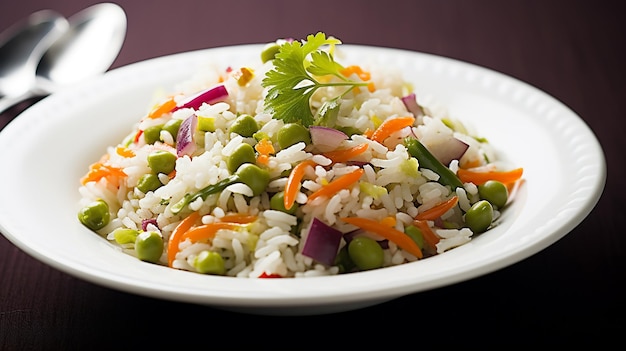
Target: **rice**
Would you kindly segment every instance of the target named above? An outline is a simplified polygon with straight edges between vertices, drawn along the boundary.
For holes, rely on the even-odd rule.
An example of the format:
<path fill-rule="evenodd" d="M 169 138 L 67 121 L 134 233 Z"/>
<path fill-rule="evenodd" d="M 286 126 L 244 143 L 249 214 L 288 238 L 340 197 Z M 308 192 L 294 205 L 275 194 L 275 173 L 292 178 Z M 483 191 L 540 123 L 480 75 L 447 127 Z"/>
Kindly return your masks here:
<path fill-rule="evenodd" d="M 324 262 L 313 254 L 304 251 L 307 240 L 316 241 L 321 233 L 311 230 L 312 221 L 318 220 L 342 234 L 334 252 L 339 258 L 355 237 L 373 238 L 379 242 L 383 257 L 380 267 L 404 264 L 440 254 L 471 241 L 476 234 L 464 224 L 464 214 L 481 199 L 476 184 L 468 183 L 456 188 L 439 182 L 441 177 L 435 170 L 422 167 L 403 142 L 406 137 L 415 137 L 429 149 L 454 137 L 468 145 L 465 154 L 446 165 L 455 173 L 466 164 L 485 167 L 498 161 L 490 145 L 474 137 L 457 121 L 453 124 L 440 106 L 423 106 L 424 115 L 409 111 L 402 100 L 409 85 L 393 67 L 363 66 L 376 86 L 376 90 L 361 89 L 344 94 L 333 128 L 353 131 L 336 149 L 343 150 L 365 145 L 367 150 L 347 161 L 335 162 L 317 146 L 302 141 L 283 148 L 275 141 L 285 122 L 267 113 L 264 99 L 268 90 L 262 86 L 263 76 L 273 67 L 271 61 L 245 67 L 254 76 L 242 85 L 237 69 L 213 66 L 177 86 L 175 98 L 179 105 L 193 93 L 222 84 L 229 94 L 219 101 L 192 108 L 183 108 L 151 118 L 141 117 L 125 140 L 107 149 L 103 158 L 91 167 L 104 165 L 123 172 L 123 176 L 85 177 L 79 189 L 82 208 L 102 199 L 107 204 L 111 219 L 103 228 L 92 229 L 113 243 L 124 248 L 125 253 L 139 257 L 137 243 L 122 243 L 118 237 L 121 230 L 156 233 L 163 241 L 160 255 L 147 261 L 181 270 L 243 278 L 254 278 L 267 276 L 304 277 L 341 274 L 363 269 L 353 262 Z M 439 206 L 451 197 L 457 197 L 458 203 L 433 220 L 425 221 L 437 239 L 437 245 L 421 244 L 419 255 L 380 232 L 365 229 L 346 222 L 344 218 L 358 218 L 385 224 L 395 232 L 407 232 L 419 214 Z M 228 161 L 243 143 L 255 148 L 255 162 L 268 172 L 269 180 L 261 194 L 255 194 L 254 186 L 241 182 L 230 183 L 218 192 L 194 198 L 179 212 L 173 210 L 174 204 L 232 177 Z M 161 127 L 172 120 L 183 124 L 193 113 L 199 125 L 192 131 L 194 150 L 180 155 L 176 147 L 178 135 L 162 127 L 155 142 L 146 142 L 147 129 Z M 147 160 L 156 150 L 178 154 L 173 172 L 156 174 L 160 186 L 146 191 L 140 190 L 143 178 L 154 171 Z M 303 162 L 311 162 L 311 167 L 306 167 L 294 195 L 296 211 L 277 208 L 273 197 L 285 191 L 294 167 Z M 387 120 L 410 115 L 416 119 L 410 127 L 395 131 L 383 140 L 373 140 L 370 133 Z M 242 135 L 229 131 L 240 115 L 251 115 L 259 128 L 254 135 Z M 309 200 L 312 194 L 357 171 L 363 172 L 359 179 L 328 194 Z M 191 213 L 197 213 L 200 219 L 190 227 L 198 233 L 177 243 L 172 236 Z M 316 90 L 311 99 L 311 107 L 314 111 L 338 94 L 338 88 Z M 198 262 L 202 252 L 217 252 L 222 269 L 214 271 Z M 261 163 L 260 140 L 269 140 L 273 149 Z M 201 123 L 209 123 L 210 128 L 200 127 Z M 493 212 L 496 219 L 500 210 L 496 208 Z"/>

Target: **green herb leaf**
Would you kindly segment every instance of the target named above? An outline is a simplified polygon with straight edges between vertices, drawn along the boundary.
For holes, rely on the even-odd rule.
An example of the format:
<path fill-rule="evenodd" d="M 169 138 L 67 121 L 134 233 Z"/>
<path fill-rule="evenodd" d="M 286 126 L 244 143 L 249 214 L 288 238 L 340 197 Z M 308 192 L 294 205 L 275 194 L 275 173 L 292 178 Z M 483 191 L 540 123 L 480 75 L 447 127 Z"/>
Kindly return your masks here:
<path fill-rule="evenodd" d="M 307 127 L 315 123 L 315 118 L 311 109 L 310 100 L 317 89 L 332 86 L 344 86 L 349 87 L 346 92 L 354 87 L 367 85 L 367 82 L 353 82 L 341 74 L 343 66 L 336 62 L 330 53 L 322 49 L 323 45 L 333 46 L 341 43 L 338 39 L 326 37 L 325 33 L 319 32 L 314 35 L 308 35 L 306 40 L 287 42 L 281 45 L 278 52 L 272 61 L 274 68 L 268 71 L 262 82 L 262 86 L 269 89 L 265 99 L 266 112 L 272 114 L 274 118 L 283 120 L 287 123 L 299 122 Z M 315 77 L 330 75 L 340 78 L 343 82 L 337 83 L 320 83 Z M 336 105 L 331 109 L 337 109 Z"/>

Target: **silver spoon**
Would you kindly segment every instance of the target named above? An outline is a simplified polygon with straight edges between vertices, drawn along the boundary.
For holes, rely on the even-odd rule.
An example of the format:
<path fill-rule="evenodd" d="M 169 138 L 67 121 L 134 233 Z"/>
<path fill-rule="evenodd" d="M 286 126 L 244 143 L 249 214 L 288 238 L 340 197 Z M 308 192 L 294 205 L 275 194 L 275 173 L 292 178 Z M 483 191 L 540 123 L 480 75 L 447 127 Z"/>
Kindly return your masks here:
<path fill-rule="evenodd" d="M 127 22 L 125 13 L 121 7 L 112 3 L 100 3 L 87 8 L 77 13 L 69 18 L 69 29 L 47 49 L 36 66 L 34 82 L 26 92 L 8 94 L 0 99 L 0 113 L 17 103 L 33 97 L 46 96 L 74 83 L 104 73 L 110 66 L 118 55 L 123 43 L 126 33 Z"/>
<path fill-rule="evenodd" d="M 62 15 L 50 10 L 42 10 L 32 14 L 9 28 L 0 34 L 0 95 L 8 97 L 16 97 L 25 94 L 35 83 L 35 74 L 38 63 L 44 53 L 54 41 L 58 39 L 68 28 L 68 22 Z"/>

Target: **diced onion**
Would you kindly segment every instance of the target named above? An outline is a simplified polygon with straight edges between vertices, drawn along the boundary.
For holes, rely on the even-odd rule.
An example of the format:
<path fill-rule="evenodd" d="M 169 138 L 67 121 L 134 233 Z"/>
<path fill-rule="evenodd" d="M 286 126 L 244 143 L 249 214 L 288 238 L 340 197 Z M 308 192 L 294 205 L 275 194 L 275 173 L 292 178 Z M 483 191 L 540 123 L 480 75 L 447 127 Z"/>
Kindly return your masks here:
<path fill-rule="evenodd" d="M 302 254 L 328 266 L 333 265 L 336 257 L 343 234 L 338 230 L 329 226 L 317 218 L 313 218 L 309 230 L 302 252 Z"/>
<path fill-rule="evenodd" d="M 182 121 L 177 134 L 176 143 L 177 155 L 180 157 L 184 155 L 190 155 L 196 150 L 197 146 L 195 142 L 194 137 L 195 131 L 197 127 L 197 117 L 194 113 Z"/>

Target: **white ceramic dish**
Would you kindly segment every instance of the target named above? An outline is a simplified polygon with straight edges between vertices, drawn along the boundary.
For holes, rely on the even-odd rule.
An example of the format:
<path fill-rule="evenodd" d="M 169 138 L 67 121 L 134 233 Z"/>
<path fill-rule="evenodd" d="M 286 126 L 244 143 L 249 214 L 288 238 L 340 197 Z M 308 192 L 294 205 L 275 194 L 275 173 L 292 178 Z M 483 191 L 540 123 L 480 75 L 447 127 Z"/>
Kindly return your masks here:
<path fill-rule="evenodd" d="M 0 231 L 19 248 L 48 265 L 89 282 L 135 294 L 257 314 L 303 315 L 345 311 L 373 305 L 402 296 L 471 279 L 515 263 L 542 250 L 567 234 L 585 218 L 597 202 L 604 188 L 606 168 L 603 152 L 593 133 L 577 115 L 555 99 L 524 83 L 499 73 L 473 65 L 437 56 L 394 49 L 346 45 L 340 46 L 346 55 L 340 62 L 357 62 L 364 57 L 384 64 L 399 66 L 418 93 L 434 95 L 453 116 L 472 125 L 512 162 L 524 168 L 525 182 L 512 205 L 505 211 L 503 224 L 462 246 L 435 257 L 409 264 L 366 272 L 337 276 L 300 279 L 242 279 L 200 275 L 142 262 L 117 250 L 104 239 L 87 230 L 77 220 L 79 179 L 108 146 L 120 141 L 146 110 L 155 91 L 172 89 L 175 83 L 187 79 L 208 60 L 235 67 L 257 59 L 262 45 L 242 45 L 172 55 L 131 65 L 111 71 L 104 76 L 46 98 L 23 113 L 0 133 L 0 160 L 3 170 L 0 175 Z"/>

